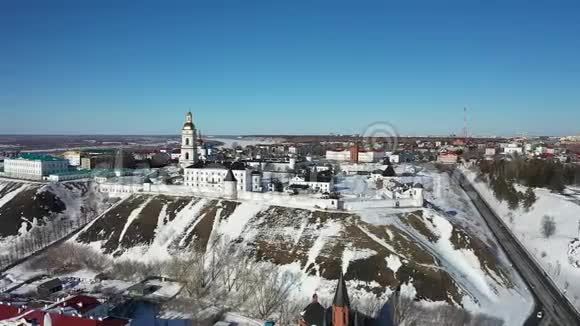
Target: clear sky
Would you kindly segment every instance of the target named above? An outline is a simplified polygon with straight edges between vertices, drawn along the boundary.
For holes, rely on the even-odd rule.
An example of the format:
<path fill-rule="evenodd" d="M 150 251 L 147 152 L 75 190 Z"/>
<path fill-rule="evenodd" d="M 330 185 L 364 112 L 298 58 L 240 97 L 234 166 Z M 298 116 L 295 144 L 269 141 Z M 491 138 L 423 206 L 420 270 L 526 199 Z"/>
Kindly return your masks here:
<path fill-rule="evenodd" d="M 390 121 L 403 135 L 462 133 L 464 105 L 468 107 L 469 131 L 476 134 L 580 134 L 580 1 L 571 1 L 395 1 L 309 1 L 291 0 L 169 1 L 50 1 L 0 0 L 0 133 L 44 133 L 165 134 L 178 133 L 187 110 L 191 109 L 198 128 L 208 134 L 291 133 L 358 133 L 375 121 Z"/>

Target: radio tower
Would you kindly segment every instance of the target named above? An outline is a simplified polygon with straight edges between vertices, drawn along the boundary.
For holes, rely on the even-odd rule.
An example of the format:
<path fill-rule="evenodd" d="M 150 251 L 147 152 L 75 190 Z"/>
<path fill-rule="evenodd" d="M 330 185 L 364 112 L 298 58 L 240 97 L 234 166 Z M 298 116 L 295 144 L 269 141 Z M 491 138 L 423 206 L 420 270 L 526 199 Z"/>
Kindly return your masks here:
<path fill-rule="evenodd" d="M 465 146 L 467 146 L 468 138 L 467 120 L 467 109 L 468 108 L 464 107 L 464 126 L 463 130 L 464 134 L 464 140 Z"/>

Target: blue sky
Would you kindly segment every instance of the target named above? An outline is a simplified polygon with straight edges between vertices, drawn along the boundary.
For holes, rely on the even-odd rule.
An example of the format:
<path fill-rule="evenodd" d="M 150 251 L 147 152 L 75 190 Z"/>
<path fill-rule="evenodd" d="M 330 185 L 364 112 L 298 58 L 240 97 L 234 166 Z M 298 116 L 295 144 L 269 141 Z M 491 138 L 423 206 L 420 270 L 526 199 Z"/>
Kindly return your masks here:
<path fill-rule="evenodd" d="M 476 134 L 580 134 L 580 2 L 576 1 L 338 1 L 156 1 L 0 1 L 0 133 L 37 133 L 166 134 L 177 133 L 188 109 L 193 111 L 196 124 L 206 134 L 286 133 L 291 134 L 358 133 L 374 121 L 389 121 L 404 135 L 461 133 L 463 126 L 463 106 L 469 107 L 469 130 Z"/>

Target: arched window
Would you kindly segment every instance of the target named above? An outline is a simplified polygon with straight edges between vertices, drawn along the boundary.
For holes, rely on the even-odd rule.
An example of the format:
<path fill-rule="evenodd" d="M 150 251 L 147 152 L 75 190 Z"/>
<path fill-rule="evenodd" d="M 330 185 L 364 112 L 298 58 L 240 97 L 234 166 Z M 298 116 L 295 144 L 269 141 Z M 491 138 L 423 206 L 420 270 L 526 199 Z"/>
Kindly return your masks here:
<path fill-rule="evenodd" d="M 185 155 L 185 160 L 189 160 L 189 153 L 186 152 Z"/>
<path fill-rule="evenodd" d="M 189 138 L 186 138 L 185 141 L 185 145 L 189 145 Z"/>

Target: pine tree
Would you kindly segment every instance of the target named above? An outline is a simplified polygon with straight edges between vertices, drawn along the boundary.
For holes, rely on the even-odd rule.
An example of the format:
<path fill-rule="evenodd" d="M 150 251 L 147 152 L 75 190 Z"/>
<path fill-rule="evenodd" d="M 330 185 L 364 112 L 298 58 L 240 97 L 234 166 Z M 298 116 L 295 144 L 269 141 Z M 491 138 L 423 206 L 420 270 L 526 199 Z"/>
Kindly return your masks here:
<path fill-rule="evenodd" d="M 533 205 L 536 201 L 537 198 L 536 197 L 534 190 L 530 187 L 528 187 L 523 197 L 523 207 L 527 210 L 529 210 Z"/>

